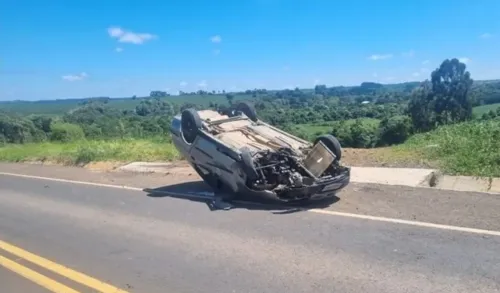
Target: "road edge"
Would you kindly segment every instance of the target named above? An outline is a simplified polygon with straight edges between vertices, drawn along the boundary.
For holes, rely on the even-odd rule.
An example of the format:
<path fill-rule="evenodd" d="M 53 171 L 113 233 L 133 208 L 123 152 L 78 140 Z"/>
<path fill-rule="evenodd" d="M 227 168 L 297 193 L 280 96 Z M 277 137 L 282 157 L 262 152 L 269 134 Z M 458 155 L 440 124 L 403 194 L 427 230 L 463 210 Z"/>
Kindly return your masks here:
<path fill-rule="evenodd" d="M 434 169 L 408 168 L 376 167 L 363 167 L 351 166 L 351 182 L 357 183 L 391 185 L 427 188 L 455 191 L 476 192 L 495 194 L 500 194 L 500 178 L 494 178 L 467 176 L 459 176 L 445 175 L 441 171 Z M 117 168 L 117 172 L 146 173 L 171 174 L 175 167 L 175 172 L 179 172 L 179 167 L 177 164 L 156 162 L 132 162 Z M 186 166 L 187 172 L 192 172 L 191 167 Z"/>

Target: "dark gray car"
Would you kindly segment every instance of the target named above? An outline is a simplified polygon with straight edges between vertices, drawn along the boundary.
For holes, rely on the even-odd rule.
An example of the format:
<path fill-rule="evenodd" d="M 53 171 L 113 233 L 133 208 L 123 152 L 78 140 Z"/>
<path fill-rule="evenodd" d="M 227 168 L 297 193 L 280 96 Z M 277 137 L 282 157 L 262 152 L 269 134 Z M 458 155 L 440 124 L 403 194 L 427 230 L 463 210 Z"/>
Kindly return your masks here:
<path fill-rule="evenodd" d="M 258 119 L 255 110 L 251 104 L 243 102 L 235 107 L 233 111 L 224 115 L 216 111 L 187 109 L 173 119 L 171 129 L 174 145 L 196 171 L 214 190 L 232 198 L 240 196 L 264 198 L 288 202 L 325 198 L 331 196 L 350 183 L 350 168 L 340 165 L 342 151 L 337 139 L 330 135 L 319 136 L 314 144 L 289 134 Z"/>

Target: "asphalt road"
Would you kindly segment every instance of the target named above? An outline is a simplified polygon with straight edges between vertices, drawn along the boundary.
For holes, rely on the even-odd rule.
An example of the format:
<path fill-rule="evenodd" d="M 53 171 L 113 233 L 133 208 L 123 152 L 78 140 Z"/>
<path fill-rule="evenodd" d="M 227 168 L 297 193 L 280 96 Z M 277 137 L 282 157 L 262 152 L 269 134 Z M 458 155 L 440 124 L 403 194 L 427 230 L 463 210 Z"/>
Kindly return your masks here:
<path fill-rule="evenodd" d="M 15 273 L 7 269 L 0 267 L 0 277 L 1 291 L 7 293 L 15 293 L 19 292 L 34 293 L 47 293 L 46 289 Z"/>
<path fill-rule="evenodd" d="M 166 197 L 154 197 L 140 191 L 41 180 L 0 175 L 0 256 L 46 276 L 55 282 L 81 292 L 97 292 L 90 287 L 99 285 L 96 279 L 109 285 L 100 291 L 111 292 L 115 286 L 127 292 L 382 292 L 500 292 L 500 236 L 418 226 L 400 223 L 306 211 L 285 213 L 256 208 L 239 208 L 228 211 L 212 211 L 204 203 Z M 0 265 L 0 282 L 3 292 L 49 292 L 33 282 Z M 441 215 L 456 214 L 456 210 L 441 210 Z M 370 189 L 357 190 L 370 198 Z"/>

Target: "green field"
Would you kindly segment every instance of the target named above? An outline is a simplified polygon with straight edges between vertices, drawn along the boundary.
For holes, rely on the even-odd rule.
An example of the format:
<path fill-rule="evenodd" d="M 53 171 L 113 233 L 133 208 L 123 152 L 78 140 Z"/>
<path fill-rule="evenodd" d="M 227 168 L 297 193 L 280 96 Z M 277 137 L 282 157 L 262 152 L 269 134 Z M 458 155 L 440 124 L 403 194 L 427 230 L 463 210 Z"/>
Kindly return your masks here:
<path fill-rule="evenodd" d="M 82 165 L 90 162 L 103 161 L 117 161 L 121 162 L 144 161 L 170 161 L 180 159 L 179 155 L 173 144 L 167 141 L 148 139 L 150 140 L 127 139 L 123 140 L 103 141 L 79 141 L 68 143 L 55 143 L 51 142 L 7 145 L 0 148 L 0 161 L 16 162 L 45 161 L 67 165 Z"/>
<path fill-rule="evenodd" d="M 495 111 L 499 108 L 500 108 L 500 103 L 495 103 L 497 104 L 493 104 L 478 106 L 473 108 L 473 114 L 478 115 L 476 116 L 480 117 L 485 113 L 486 113 L 492 110 Z"/>

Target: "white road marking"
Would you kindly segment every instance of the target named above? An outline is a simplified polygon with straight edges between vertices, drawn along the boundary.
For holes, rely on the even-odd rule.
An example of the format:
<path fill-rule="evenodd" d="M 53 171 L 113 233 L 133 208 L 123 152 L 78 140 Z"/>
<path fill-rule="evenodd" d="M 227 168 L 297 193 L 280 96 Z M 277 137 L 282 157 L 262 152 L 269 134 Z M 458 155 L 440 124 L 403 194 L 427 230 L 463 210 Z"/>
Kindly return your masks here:
<path fill-rule="evenodd" d="M 304 211 L 321 214 L 335 216 L 368 220 L 375 221 L 415 226 L 419 227 L 440 229 L 444 230 L 477 234 L 495 236 L 500 236 L 500 231 L 489 230 L 447 225 L 424 222 L 382 217 L 358 214 L 325 210 L 319 209 L 304 209 Z M 136 187 L 107 184 L 82 181 L 47 177 L 38 176 L 21 174 L 4 172 L 0 172 L 0 175 L 25 178 L 36 179 L 59 182 L 85 185 L 101 187 L 139 191 L 145 191 L 145 189 Z M 160 191 L 158 192 L 169 194 L 176 196 L 181 196 L 183 195 L 192 196 L 196 194 L 184 193 L 179 193 Z"/>
<path fill-rule="evenodd" d="M 4 172 L 0 172 L 0 175 L 27 178 L 32 179 L 36 179 L 52 181 L 67 183 L 95 186 L 113 188 L 124 189 L 138 191 L 143 191 L 143 189 L 141 188 L 126 186 L 115 185 L 109 184 L 98 183 L 83 181 L 72 180 L 66 179 L 47 177 L 43 177 L 39 176 L 29 175 L 13 173 Z"/>
<path fill-rule="evenodd" d="M 375 216 L 356 214 L 340 212 L 326 210 L 316 209 L 307 210 L 307 211 L 322 214 L 354 218 L 376 221 L 392 223 L 397 224 L 402 224 L 422 227 L 429 228 L 433 228 L 452 231 L 472 233 L 486 235 L 496 236 L 500 236 L 500 231 L 489 230 L 472 228 L 439 224 L 425 222 L 405 220 L 401 219 L 389 218 Z"/>

